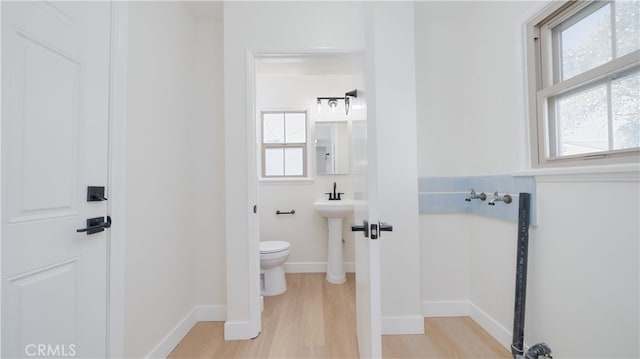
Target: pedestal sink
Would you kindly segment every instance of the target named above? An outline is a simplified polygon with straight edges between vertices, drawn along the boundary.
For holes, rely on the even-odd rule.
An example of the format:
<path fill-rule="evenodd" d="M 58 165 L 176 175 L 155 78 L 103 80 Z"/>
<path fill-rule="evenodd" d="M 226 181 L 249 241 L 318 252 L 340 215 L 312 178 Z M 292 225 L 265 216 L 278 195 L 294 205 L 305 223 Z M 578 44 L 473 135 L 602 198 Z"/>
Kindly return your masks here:
<path fill-rule="evenodd" d="M 315 210 L 321 215 L 327 218 L 328 222 L 328 261 L 326 279 L 329 283 L 336 284 L 344 283 L 346 280 L 343 257 L 342 242 L 342 230 L 343 218 L 350 216 L 353 212 L 353 202 L 347 198 L 340 200 L 319 200 L 313 203 Z"/>

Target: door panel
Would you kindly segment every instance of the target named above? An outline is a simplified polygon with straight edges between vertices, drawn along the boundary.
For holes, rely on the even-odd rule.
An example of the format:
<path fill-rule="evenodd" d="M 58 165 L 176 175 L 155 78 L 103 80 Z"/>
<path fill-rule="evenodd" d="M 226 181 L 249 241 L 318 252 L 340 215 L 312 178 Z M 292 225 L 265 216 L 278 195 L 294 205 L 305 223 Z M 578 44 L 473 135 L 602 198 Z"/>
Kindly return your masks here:
<path fill-rule="evenodd" d="M 61 326 L 57 323 L 72 322 L 77 322 L 76 311 L 78 292 L 78 265 L 77 260 L 73 259 L 8 279 L 7 284 L 3 289 L 7 301 L 6 306 L 11 308 L 2 318 L 10 325 L 4 326 L 4 349 L 14 353 L 24 352 L 29 344 L 52 343 L 68 345 L 78 343 L 78 333 L 73 326 Z M 48 304 L 42 306 L 42 300 L 46 296 Z"/>
<path fill-rule="evenodd" d="M 27 357 L 35 348 L 28 345 L 43 345 L 57 356 L 72 352 L 79 357 L 104 357 L 106 352 L 107 276 L 107 231 L 94 234 L 76 233 L 77 229 L 86 227 L 86 218 L 107 216 L 107 202 L 86 202 L 87 186 L 107 186 L 109 84 L 110 2 L 2 2 L 2 229 L 2 357 Z"/>
<path fill-rule="evenodd" d="M 358 92 L 358 98 L 354 99 L 351 112 L 353 141 L 354 197 L 356 203 L 354 213 L 355 224 L 359 225 L 366 221 L 370 223 L 377 223 L 377 198 L 376 157 L 375 138 L 370 135 L 375 132 L 374 114 L 366 110 L 371 98 L 372 90 L 365 81 L 367 67 L 364 54 L 360 53 L 353 56 L 354 69 L 353 73 Z M 359 354 L 361 358 L 372 358 L 381 357 L 380 280 L 380 263 L 379 242 L 359 232 L 354 235 L 355 245 L 356 279 L 356 299 L 357 331 Z"/>
<path fill-rule="evenodd" d="M 77 146 L 78 142 L 78 100 L 80 88 L 80 70 L 77 62 L 60 54 L 53 48 L 15 31 L 13 48 L 16 52 L 12 66 L 11 77 L 15 76 L 8 91 L 15 96 L 10 103 L 16 120 L 11 122 L 7 132 L 7 147 L 16 151 L 10 156 L 20 160 L 7 162 L 6 166 L 11 192 L 7 193 L 9 222 L 12 223 L 78 214 L 78 204 L 75 190 L 78 186 Z"/>

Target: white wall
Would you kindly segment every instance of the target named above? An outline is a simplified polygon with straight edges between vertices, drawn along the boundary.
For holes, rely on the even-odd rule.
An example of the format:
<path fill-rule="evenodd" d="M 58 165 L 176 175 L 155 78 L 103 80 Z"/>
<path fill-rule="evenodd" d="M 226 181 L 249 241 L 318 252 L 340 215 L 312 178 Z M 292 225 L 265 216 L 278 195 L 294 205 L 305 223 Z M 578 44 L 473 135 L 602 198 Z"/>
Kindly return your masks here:
<path fill-rule="evenodd" d="M 463 45 L 468 41 L 469 28 L 465 20 L 470 6 L 468 2 L 420 2 L 415 5 L 416 73 L 417 120 L 419 164 L 418 169 L 420 176 L 450 176 L 466 174 L 467 148 L 467 122 L 465 118 L 464 99 L 466 95 L 466 84 L 468 57 L 468 47 Z"/>
<path fill-rule="evenodd" d="M 190 160 L 194 163 L 193 181 L 194 191 L 192 206 L 196 245 L 195 263 L 196 267 L 196 283 L 197 305 L 221 305 L 226 303 L 226 264 L 225 245 L 224 174 L 224 132 L 223 55 L 222 30 L 223 26 L 221 21 L 202 20 L 196 22 L 195 45 L 195 68 L 197 72 L 193 94 L 193 121 L 192 143 L 194 147 Z"/>
<path fill-rule="evenodd" d="M 327 220 L 313 210 L 313 202 L 327 196 L 323 193 L 332 192 L 332 185 L 335 180 L 339 192 L 343 192 L 347 198 L 353 198 L 353 181 L 351 175 L 317 175 L 315 169 L 314 122 L 329 120 L 349 120 L 342 109 L 332 113 L 324 103 L 324 111 L 318 113 L 316 97 L 337 96 L 353 89 L 351 75 L 263 74 L 256 77 L 256 98 L 258 138 L 260 138 L 260 111 L 279 110 L 309 110 L 308 125 L 308 156 L 310 181 L 273 181 L 267 180 L 259 182 L 258 195 L 260 226 L 260 240 L 283 240 L 291 243 L 291 252 L 286 267 L 288 272 L 327 269 L 321 265 L 327 262 Z M 354 250 L 353 235 L 350 229 L 352 217 L 343 220 L 344 256 L 345 262 L 354 262 Z M 296 210 L 295 215 L 275 215 L 276 210 L 287 211 Z"/>
<path fill-rule="evenodd" d="M 470 153 L 467 144 L 467 125 L 465 101 L 467 94 L 468 39 L 471 31 L 466 21 L 472 4 L 468 2 L 425 2 L 416 4 L 415 9 L 417 128 L 418 138 L 418 176 L 462 176 L 467 174 L 467 161 Z M 470 259 L 469 238 L 471 234 L 466 215 L 420 215 L 422 301 L 429 303 L 453 303 L 468 300 L 470 291 L 469 272 Z M 425 304 L 423 309 L 424 313 L 439 313 L 435 305 Z"/>
<path fill-rule="evenodd" d="M 428 302 L 452 302 L 468 300 L 470 291 L 470 274 L 469 270 L 470 262 L 469 238 L 470 232 L 467 215 L 421 215 L 420 222 L 421 243 L 420 247 L 421 257 L 422 300 Z M 425 310 L 432 310 L 428 305 Z"/>
<path fill-rule="evenodd" d="M 629 173 L 537 176 L 538 227 L 531 229 L 525 343 L 532 344 L 541 341 L 549 342 L 556 357 L 635 357 L 639 356 L 639 280 L 640 196 L 637 171 Z M 514 173 L 529 167 L 527 124 L 525 105 L 522 25 L 545 5 L 539 2 L 494 2 L 458 3 L 431 2 L 416 4 L 416 41 L 418 84 L 418 126 L 422 144 L 419 150 L 420 176 L 501 174 Z M 486 218 L 462 215 L 422 215 L 421 232 L 423 267 L 423 301 L 468 301 L 492 319 L 483 323 L 507 346 L 512 326 L 517 224 Z M 454 267 L 443 263 L 448 259 L 433 260 L 438 252 L 454 262 L 468 255 L 468 264 Z M 459 109 L 447 109 L 453 98 Z M 436 276 L 446 268 L 449 276 Z M 463 129 L 464 141 L 460 141 L 459 129 Z M 463 58 L 451 58 L 450 54 L 461 54 Z M 457 278 L 453 283 L 447 283 L 450 277 Z M 469 284 L 464 286 L 465 276 Z"/>
<path fill-rule="evenodd" d="M 638 177 L 636 173 L 631 175 L 599 175 L 592 178 L 581 176 L 576 178 L 556 177 L 541 178 L 538 184 L 539 226 L 532 233 L 530 249 L 530 287 L 528 309 L 527 340 L 531 343 L 544 340 L 553 345 L 558 357 L 639 357 L 640 285 L 639 246 L 640 190 Z"/>
<path fill-rule="evenodd" d="M 141 357 L 150 353 L 197 304 L 224 304 L 225 297 L 224 264 L 224 202 L 222 176 L 219 171 L 223 164 L 221 104 L 221 24 L 197 24 L 190 10 L 178 2 L 131 2 L 129 8 L 127 103 L 126 226 L 125 293 L 125 357 Z"/>

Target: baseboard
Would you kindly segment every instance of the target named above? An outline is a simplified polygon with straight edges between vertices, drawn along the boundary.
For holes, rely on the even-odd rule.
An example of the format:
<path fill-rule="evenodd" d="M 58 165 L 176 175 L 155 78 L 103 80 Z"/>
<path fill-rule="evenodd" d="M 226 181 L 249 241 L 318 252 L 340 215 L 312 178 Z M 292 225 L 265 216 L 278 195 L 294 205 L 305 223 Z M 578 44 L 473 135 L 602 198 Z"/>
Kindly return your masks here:
<path fill-rule="evenodd" d="M 421 307 L 422 313 L 424 317 L 450 317 L 469 316 L 470 302 L 466 301 L 423 301 Z"/>
<path fill-rule="evenodd" d="M 226 321 L 224 327 L 224 340 L 243 340 L 252 339 L 258 336 L 259 330 L 255 327 L 253 323 L 249 321 Z"/>
<path fill-rule="evenodd" d="M 509 350 L 511 349 L 512 336 L 512 332 L 508 330 L 482 310 L 472 303 L 469 303 L 469 310 L 470 314 L 469 316 L 502 345 Z"/>
<path fill-rule="evenodd" d="M 198 321 L 224 321 L 226 318 L 226 306 L 222 305 L 201 305 L 193 308 L 149 353 L 146 357 L 149 358 L 166 358 L 177 345 Z"/>
<path fill-rule="evenodd" d="M 426 317 L 448 317 L 469 316 L 498 342 L 508 350 L 511 348 L 512 333 L 507 329 L 474 304 L 468 301 L 426 301 L 422 303 L 422 314 Z"/>
<path fill-rule="evenodd" d="M 395 335 L 418 334 L 424 334 L 424 317 L 417 315 L 415 316 L 389 316 L 381 318 L 381 331 L 383 335 Z"/>
<path fill-rule="evenodd" d="M 197 307 L 191 310 L 153 349 L 149 353 L 145 358 L 167 358 L 170 353 L 196 323 L 198 318 L 197 311 Z"/>
<path fill-rule="evenodd" d="M 285 273 L 325 273 L 327 269 L 327 262 L 285 262 Z M 355 262 L 344 262 L 346 273 L 355 273 Z"/>

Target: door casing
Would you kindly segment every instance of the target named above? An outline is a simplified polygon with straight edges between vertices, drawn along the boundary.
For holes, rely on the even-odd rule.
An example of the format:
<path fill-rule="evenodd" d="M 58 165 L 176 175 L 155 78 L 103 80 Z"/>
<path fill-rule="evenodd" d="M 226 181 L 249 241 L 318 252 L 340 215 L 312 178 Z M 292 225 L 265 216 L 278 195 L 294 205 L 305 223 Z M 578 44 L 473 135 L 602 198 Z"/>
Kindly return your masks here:
<path fill-rule="evenodd" d="M 108 287 L 107 310 L 107 351 L 108 357 L 125 357 L 124 338 L 125 313 L 124 302 L 125 269 L 126 217 L 125 209 L 126 201 L 126 137 L 127 83 L 128 7 L 126 2 L 113 1 L 112 5 L 111 30 L 111 56 L 109 138 L 109 155 L 108 186 L 110 198 L 108 210 L 114 222 L 109 234 Z"/>

